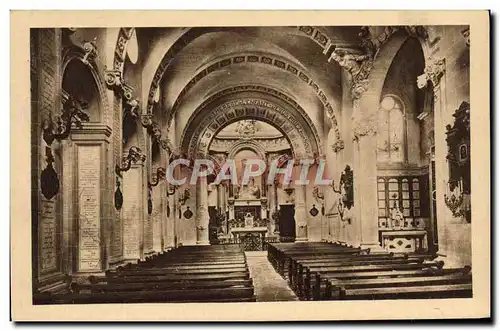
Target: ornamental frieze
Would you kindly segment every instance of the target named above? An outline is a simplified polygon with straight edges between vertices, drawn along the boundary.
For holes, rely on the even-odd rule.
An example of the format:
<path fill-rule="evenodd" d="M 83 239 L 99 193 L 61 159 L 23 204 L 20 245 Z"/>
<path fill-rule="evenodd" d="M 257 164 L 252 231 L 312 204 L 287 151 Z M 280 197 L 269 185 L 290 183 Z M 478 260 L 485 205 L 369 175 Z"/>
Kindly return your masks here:
<path fill-rule="evenodd" d="M 290 112 L 267 101 L 258 99 L 241 99 L 230 101 L 221 105 L 213 110 L 211 116 L 204 118 L 197 126 L 198 130 L 193 130 L 189 129 L 189 132 L 195 132 L 189 142 L 188 151 L 192 153 L 196 151 L 205 153 L 211 141 L 211 137 L 215 135 L 217 131 L 234 121 L 235 118 L 251 116 L 257 119 L 261 118 L 265 120 L 270 112 L 274 112 L 275 114 L 273 123 L 278 126 L 290 137 L 290 135 L 299 139 L 291 139 L 292 145 L 295 151 L 300 151 L 304 152 L 308 151 L 317 150 L 316 143 L 312 144 L 305 132 L 299 121 L 293 117 Z M 185 130 L 181 141 L 185 141 Z M 297 126 L 302 129 L 296 130 Z M 199 151 L 200 146 L 203 151 Z M 190 128 L 189 124 L 186 128 Z"/>

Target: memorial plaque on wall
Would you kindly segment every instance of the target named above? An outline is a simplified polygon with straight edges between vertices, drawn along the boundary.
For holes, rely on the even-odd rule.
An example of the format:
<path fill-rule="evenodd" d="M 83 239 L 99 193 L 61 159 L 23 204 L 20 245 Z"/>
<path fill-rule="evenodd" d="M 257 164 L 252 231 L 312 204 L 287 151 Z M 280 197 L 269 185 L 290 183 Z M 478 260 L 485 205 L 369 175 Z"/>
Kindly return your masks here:
<path fill-rule="evenodd" d="M 49 273 L 57 270 L 58 265 L 57 246 L 57 222 L 55 212 L 55 201 L 50 201 L 42 199 L 41 204 L 41 217 L 39 233 L 40 233 L 40 273 L 43 274 Z"/>
<path fill-rule="evenodd" d="M 79 265 L 79 271 L 93 271 L 101 269 L 100 227 L 100 146 L 88 146 L 78 146 L 78 178 L 79 222 Z"/>
<path fill-rule="evenodd" d="M 124 192 L 123 217 L 123 255 L 124 259 L 140 259 L 139 245 L 140 246 L 139 228 L 141 216 L 141 203 L 142 199 L 137 191 L 139 191 L 138 186 L 141 182 L 141 173 L 133 168 L 128 171 L 123 173 Z"/>
<path fill-rule="evenodd" d="M 122 241 L 122 225 L 120 211 L 115 211 L 114 223 L 113 224 L 112 245 L 112 254 L 114 258 L 118 258 L 122 256 L 122 250 L 123 246 Z"/>

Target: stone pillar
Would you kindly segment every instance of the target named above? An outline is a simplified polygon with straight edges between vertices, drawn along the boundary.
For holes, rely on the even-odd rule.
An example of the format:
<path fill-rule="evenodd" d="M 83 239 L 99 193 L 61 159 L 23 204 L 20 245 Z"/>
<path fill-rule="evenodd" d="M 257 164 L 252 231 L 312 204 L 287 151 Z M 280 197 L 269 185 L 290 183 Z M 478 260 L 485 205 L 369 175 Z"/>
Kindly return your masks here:
<path fill-rule="evenodd" d="M 165 184 L 163 189 L 165 192 L 165 204 L 166 202 L 164 213 L 164 231 L 165 245 L 164 249 L 167 250 L 175 248 L 175 233 L 176 229 L 175 226 L 175 222 L 177 215 L 177 204 L 175 201 L 175 197 L 179 194 L 175 193 L 168 195 L 168 186 L 169 185 Z"/>
<path fill-rule="evenodd" d="M 143 258 L 144 243 L 143 240 L 144 214 L 144 208 L 148 208 L 143 203 L 144 186 L 143 179 L 144 164 L 139 160 L 136 164 L 133 163 L 128 171 L 122 172 L 123 180 L 123 197 L 124 201 L 123 206 L 123 230 L 124 260 L 135 261 Z"/>
<path fill-rule="evenodd" d="M 106 163 L 111 130 L 108 126 L 99 124 L 88 124 L 82 129 L 72 132 L 72 140 L 74 144 L 74 149 L 76 181 L 75 214 L 77 232 L 74 233 L 76 246 L 76 272 L 99 272 L 107 268 L 108 259 L 110 255 L 109 246 L 110 236 L 107 224 L 110 220 L 109 214 L 110 210 L 107 205 L 109 201 L 108 175 Z"/>
<path fill-rule="evenodd" d="M 370 92 L 365 92 L 364 96 L 365 100 L 355 100 L 354 105 L 353 118 L 354 148 L 354 200 L 355 216 L 353 221 L 355 222 L 354 230 L 357 235 L 354 243 L 359 242 L 362 248 L 369 248 L 373 251 L 383 250 L 379 244 L 378 235 L 377 176 L 377 141 L 376 136 L 378 116 L 377 116 L 378 104 L 372 105 L 373 100 L 379 100 L 373 96 L 366 96 Z"/>
<path fill-rule="evenodd" d="M 153 208 L 151 218 L 152 216 L 153 228 L 153 251 L 158 253 L 163 251 L 164 243 L 163 231 L 164 224 L 163 220 L 165 219 L 164 215 L 163 198 L 163 193 L 165 190 L 165 180 L 161 180 L 156 187 L 152 187 L 152 200 Z M 157 179 L 153 178 L 153 182 Z"/>
<path fill-rule="evenodd" d="M 200 176 L 198 184 L 196 186 L 196 245 L 209 245 L 209 224 L 208 201 L 207 180 L 205 176 Z"/>
<path fill-rule="evenodd" d="M 295 185 L 295 212 L 296 234 L 296 241 L 308 241 L 307 232 L 307 222 L 308 216 L 307 218 L 306 201 L 306 185 Z"/>

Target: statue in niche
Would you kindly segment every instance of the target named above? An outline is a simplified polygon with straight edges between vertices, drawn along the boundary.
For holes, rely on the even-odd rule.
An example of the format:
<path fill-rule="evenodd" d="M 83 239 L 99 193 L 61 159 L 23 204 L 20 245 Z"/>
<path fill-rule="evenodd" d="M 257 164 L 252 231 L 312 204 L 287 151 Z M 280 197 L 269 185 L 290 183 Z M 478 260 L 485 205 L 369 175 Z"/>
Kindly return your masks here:
<path fill-rule="evenodd" d="M 247 212 L 244 217 L 245 225 L 245 227 L 253 227 L 254 223 L 254 216 L 249 212 Z"/>
<path fill-rule="evenodd" d="M 253 179 L 252 177 L 247 185 L 242 185 L 242 186 L 239 193 L 239 198 L 242 199 L 259 199 L 260 197 L 260 190 L 259 186 L 255 185 L 254 177 Z"/>

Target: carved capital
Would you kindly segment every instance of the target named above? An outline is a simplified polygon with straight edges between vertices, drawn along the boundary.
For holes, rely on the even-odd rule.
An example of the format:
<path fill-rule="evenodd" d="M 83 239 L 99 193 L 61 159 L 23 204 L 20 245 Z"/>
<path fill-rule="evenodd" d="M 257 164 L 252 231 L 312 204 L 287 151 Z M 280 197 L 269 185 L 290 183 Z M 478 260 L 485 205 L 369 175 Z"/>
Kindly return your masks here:
<path fill-rule="evenodd" d="M 335 60 L 336 62 L 350 74 L 351 80 L 351 91 L 353 99 L 359 99 L 366 90 L 368 86 L 369 82 L 368 78 L 373 67 L 373 62 L 371 52 L 367 54 L 358 54 L 350 50 L 344 49 L 336 49 L 332 54 L 331 59 Z"/>
<path fill-rule="evenodd" d="M 439 85 L 441 79 L 445 72 L 446 68 L 445 58 L 434 60 L 428 61 L 430 62 L 426 67 L 423 74 L 417 77 L 417 85 L 420 90 L 425 87 L 429 80 L 433 85 L 435 93 Z"/>

